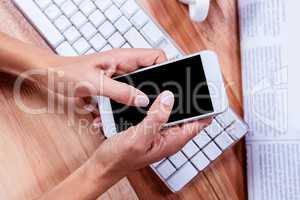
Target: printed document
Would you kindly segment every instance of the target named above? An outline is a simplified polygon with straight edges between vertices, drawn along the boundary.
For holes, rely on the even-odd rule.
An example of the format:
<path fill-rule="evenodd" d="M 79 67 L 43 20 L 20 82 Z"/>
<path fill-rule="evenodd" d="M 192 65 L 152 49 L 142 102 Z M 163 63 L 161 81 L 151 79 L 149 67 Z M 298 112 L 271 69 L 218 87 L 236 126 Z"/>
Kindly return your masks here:
<path fill-rule="evenodd" d="M 243 85 L 245 120 L 249 125 L 250 131 L 246 138 L 247 158 L 247 164 L 248 194 L 249 200 L 300 200 L 300 53 L 293 59 L 292 57 L 294 53 L 300 52 L 300 37 L 299 33 L 300 5 L 300 1 L 290 0 L 239 0 L 239 11 L 240 29 Z"/>

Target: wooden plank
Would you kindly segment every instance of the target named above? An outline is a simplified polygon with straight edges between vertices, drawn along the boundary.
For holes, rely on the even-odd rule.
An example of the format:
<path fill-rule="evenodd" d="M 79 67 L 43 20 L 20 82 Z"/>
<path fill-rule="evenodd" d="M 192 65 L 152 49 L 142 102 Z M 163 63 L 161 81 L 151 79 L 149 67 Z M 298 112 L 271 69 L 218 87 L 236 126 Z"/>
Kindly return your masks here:
<path fill-rule="evenodd" d="M 186 6 L 178 3 L 176 0 L 142 0 L 142 4 L 172 37 L 186 53 L 190 53 L 208 49 L 213 50 L 218 54 L 226 83 L 231 106 L 242 116 L 242 100 L 240 54 L 238 27 L 237 4 L 235 0 L 216 0 L 212 1 L 211 9 L 207 20 L 202 23 L 194 23 L 190 20 Z M 129 176 L 129 179 L 140 199 L 206 199 L 246 199 L 245 151 L 243 141 L 242 141 L 223 155 L 201 175 L 196 178 L 192 183 L 182 191 L 176 194 L 171 194 L 161 182 L 157 178 L 150 169 L 144 169 Z"/>
<path fill-rule="evenodd" d="M 58 112 L 57 107 L 55 112 L 36 115 L 25 113 L 16 104 L 13 97 L 13 85 L 15 77 L 0 73 L 0 160 L 0 199 L 32 199 L 36 198 L 50 189 L 59 183 L 82 164 L 95 150 L 101 143 L 103 139 L 100 133 L 95 133 L 88 129 L 80 127 L 80 124 L 86 120 L 91 123 L 93 118 L 89 114 L 72 116 L 69 112 Z M 13 5 L 10 0 L 0 0 L 0 31 L 4 32 L 10 35 L 29 43 L 45 48 L 49 48 L 45 42 Z M 30 84 L 26 84 L 22 89 L 22 98 L 26 105 L 35 108 L 40 108 L 47 107 L 48 101 L 48 97 L 47 93 L 36 85 Z M 99 198 L 107 200 L 124 199 L 125 196 L 129 199 L 137 199 L 137 196 L 126 178 L 124 178 Z M 61 102 L 61 106 L 65 108 L 68 106 L 75 106 L 79 107 L 83 105 L 83 101 L 71 101 L 54 96 L 56 102 Z"/>
<path fill-rule="evenodd" d="M 12 98 L 12 82 L 14 78 L 0 73 L 0 100 L 1 106 L 0 121 L 5 123 L 0 123 L 0 163 L 0 199 L 30 199 L 36 197 L 60 182 L 83 162 L 84 162 L 101 142 L 100 138 L 83 130 L 82 134 L 78 135 L 78 119 L 82 118 L 91 120 L 91 116 L 77 116 L 73 127 L 66 126 L 69 119 L 65 114 L 46 114 L 38 117 L 22 113 L 15 104 Z M 242 116 L 242 106 L 239 41 L 238 32 L 237 3 L 233 0 L 213 0 L 208 20 L 202 23 L 192 23 L 189 18 L 186 7 L 180 4 L 175 0 L 142 0 L 143 5 L 159 22 L 176 41 L 186 53 L 194 52 L 205 49 L 211 49 L 218 53 L 222 67 L 224 76 L 228 85 L 228 92 L 232 107 Z M 128 177 L 140 199 L 246 199 L 244 146 L 242 142 L 227 152 L 201 175 L 196 178 L 187 188 L 176 194 L 171 194 L 150 169 L 144 169 L 134 173 Z M 16 9 L 9 0 L 0 0 L 0 30 L 27 42 L 47 48 L 46 44 Z M 124 179 L 99 199 L 138 199 L 129 185 L 126 179 Z M 23 89 L 24 98 L 29 105 L 38 106 L 44 106 L 47 102 L 45 93 L 35 86 L 29 85 Z M 82 102 L 72 102 L 75 103 L 82 104 Z M 57 125 L 54 130 L 53 125 Z"/>

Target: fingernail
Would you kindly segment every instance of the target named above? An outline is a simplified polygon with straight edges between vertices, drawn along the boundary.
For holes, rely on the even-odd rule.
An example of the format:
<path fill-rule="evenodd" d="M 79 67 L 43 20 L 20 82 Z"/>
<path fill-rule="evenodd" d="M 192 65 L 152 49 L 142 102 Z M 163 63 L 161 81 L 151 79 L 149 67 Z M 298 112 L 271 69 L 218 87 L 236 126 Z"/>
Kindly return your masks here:
<path fill-rule="evenodd" d="M 172 105 L 174 102 L 174 94 L 170 91 L 167 91 L 163 92 L 163 93 L 161 97 L 161 103 L 165 105 L 166 106 L 172 106 Z"/>
<path fill-rule="evenodd" d="M 100 118 L 98 118 L 94 120 L 93 125 L 94 128 L 100 128 L 102 125 Z"/>
<path fill-rule="evenodd" d="M 149 98 L 147 96 L 143 95 L 137 95 L 135 99 L 135 105 L 139 107 L 147 107 L 149 104 Z"/>
<path fill-rule="evenodd" d="M 93 105 L 89 104 L 90 105 L 86 105 L 85 104 L 84 109 L 89 112 L 93 112 L 95 109 L 95 107 Z"/>

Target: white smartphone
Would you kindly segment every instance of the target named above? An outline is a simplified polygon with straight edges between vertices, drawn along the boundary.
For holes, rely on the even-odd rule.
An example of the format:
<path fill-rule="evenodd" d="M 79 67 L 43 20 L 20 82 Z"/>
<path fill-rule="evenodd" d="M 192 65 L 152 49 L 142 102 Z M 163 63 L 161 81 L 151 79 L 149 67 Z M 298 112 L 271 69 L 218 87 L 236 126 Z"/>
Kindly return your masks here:
<path fill-rule="evenodd" d="M 171 126 L 205 118 L 219 114 L 223 112 L 229 107 L 228 100 L 217 55 L 211 51 L 204 51 L 195 54 L 154 66 L 143 68 L 131 73 L 122 76 L 114 77 L 115 80 L 129 84 L 142 91 L 149 97 L 151 104 L 161 92 L 168 90 L 172 91 L 175 97 L 175 101 L 173 109 L 168 122 L 165 126 Z M 139 108 L 123 105 L 115 102 L 105 97 L 98 97 L 99 107 L 104 133 L 106 137 L 110 137 L 117 133 L 141 122 L 146 115 L 149 108 Z"/>

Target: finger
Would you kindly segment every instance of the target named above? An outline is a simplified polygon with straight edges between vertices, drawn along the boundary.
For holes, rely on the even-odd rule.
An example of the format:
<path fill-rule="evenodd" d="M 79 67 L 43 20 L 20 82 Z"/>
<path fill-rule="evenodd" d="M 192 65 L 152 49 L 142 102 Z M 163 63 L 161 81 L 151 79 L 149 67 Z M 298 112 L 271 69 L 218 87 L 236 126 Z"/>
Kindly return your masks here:
<path fill-rule="evenodd" d="M 140 67 L 145 67 L 161 63 L 166 61 L 167 59 L 166 55 L 165 54 L 162 50 L 158 49 L 123 49 L 122 53 L 120 53 L 119 59 L 119 63 L 117 68 L 117 72 L 126 73 L 131 72 L 139 68 Z"/>
<path fill-rule="evenodd" d="M 97 107 L 98 106 L 96 106 L 92 104 L 87 104 L 86 106 L 85 104 L 83 108 L 85 108 L 83 109 L 90 113 L 92 113 L 96 115 L 99 115 L 99 111 Z"/>
<path fill-rule="evenodd" d="M 168 120 L 172 110 L 174 103 L 174 95 L 171 91 L 166 91 L 161 94 L 160 94 L 151 107 L 148 112 L 147 115 L 143 121 L 138 125 L 134 128 L 135 133 L 137 137 L 139 143 L 143 144 L 147 146 L 151 145 L 155 137 L 155 135 L 160 133 L 160 130 L 163 125 L 165 125 Z"/>
<path fill-rule="evenodd" d="M 102 122 L 100 117 L 98 117 L 94 119 L 93 122 L 93 127 L 96 128 L 101 128 L 102 126 Z"/>
<path fill-rule="evenodd" d="M 149 104 L 149 99 L 146 94 L 139 90 L 127 84 L 119 82 L 110 78 L 103 76 L 103 80 L 101 85 L 100 94 L 101 95 L 108 97 L 119 103 L 131 106 L 142 107 L 147 107 Z"/>
<path fill-rule="evenodd" d="M 162 158 L 170 156 L 174 154 L 184 147 L 184 145 L 185 145 L 198 134 L 202 134 L 200 132 L 208 125 L 211 123 L 211 119 L 204 119 L 206 120 L 202 120 L 195 122 L 185 124 L 181 127 L 178 126 L 173 128 L 168 129 L 161 133 L 162 137 L 161 141 L 154 146 L 148 156 L 147 156 L 149 160 L 156 161 Z"/>
<path fill-rule="evenodd" d="M 211 118 L 185 124 L 181 127 L 175 131 L 170 130 L 163 133 L 164 138 L 165 140 L 164 144 L 165 144 L 162 151 L 164 154 L 169 155 L 175 153 L 179 150 L 187 143 L 203 130 L 205 127 L 211 123 Z"/>

